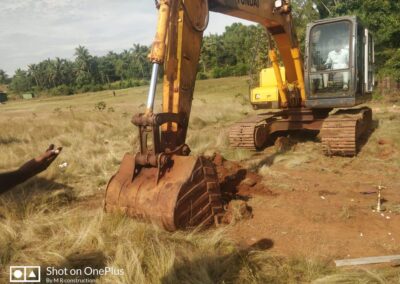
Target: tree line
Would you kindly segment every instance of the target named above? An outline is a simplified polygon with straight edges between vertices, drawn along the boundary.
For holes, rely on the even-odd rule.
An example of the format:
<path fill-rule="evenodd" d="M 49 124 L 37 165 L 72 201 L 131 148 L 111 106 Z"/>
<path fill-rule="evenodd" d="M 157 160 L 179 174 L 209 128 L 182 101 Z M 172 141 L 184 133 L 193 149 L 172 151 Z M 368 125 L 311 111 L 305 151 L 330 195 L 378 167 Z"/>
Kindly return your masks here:
<path fill-rule="evenodd" d="M 120 53 L 110 52 L 104 56 L 92 56 L 86 47 L 80 46 L 75 49 L 74 60 L 58 58 L 44 60 L 38 63 L 28 65 L 27 70 L 17 69 L 10 79 L 3 70 L 0 70 L 0 84 L 9 84 L 9 89 L 16 93 L 30 92 L 54 95 L 68 95 L 77 92 L 95 91 L 109 89 L 127 88 L 147 84 L 151 74 L 151 63 L 146 59 L 151 47 L 135 44 L 131 48 Z M 267 40 L 265 30 L 260 26 L 247 26 L 240 24 L 234 24 L 226 28 L 222 35 L 210 35 L 204 37 L 198 75 L 198 79 L 215 78 L 231 76 L 238 76 L 256 73 L 264 66 L 267 60 Z"/>
<path fill-rule="evenodd" d="M 71 60 L 59 58 L 51 59 L 47 59 L 38 63 L 28 65 L 27 70 L 17 69 L 12 78 L 8 78 L 6 73 L 0 69 L 0 83 L 8 83 L 10 90 L 19 93 L 31 91 L 37 93 L 46 92 L 52 95 L 68 95 L 75 92 L 96 91 L 109 88 L 126 88 L 146 84 L 150 74 L 151 66 L 147 59 L 147 55 L 149 51 L 149 47 L 137 44 L 134 44 L 132 48 L 119 53 L 111 52 L 104 56 L 92 56 L 86 47 L 80 46 L 75 49 L 75 59 Z"/>
<path fill-rule="evenodd" d="M 75 60 L 70 60 L 58 58 L 45 60 L 36 64 L 29 65 L 27 70 L 18 69 L 10 79 L 3 70 L 0 70 L 0 84 L 8 84 L 12 91 L 19 93 L 28 91 L 43 92 L 53 95 L 71 94 L 75 92 L 94 91 L 105 89 L 124 88 L 147 84 L 150 76 L 151 66 L 146 57 L 150 50 L 149 46 L 134 44 L 132 48 L 119 53 L 111 52 L 103 56 L 92 56 L 86 47 L 80 46 L 75 49 Z M 307 23 L 317 19 L 345 15 L 358 15 L 362 21 L 374 34 L 376 46 L 377 70 L 378 74 L 392 77 L 400 81 L 400 1 L 378 0 L 294 0 L 293 5 L 293 14 L 298 37 L 302 48 L 304 48 L 305 31 Z M 212 34 L 204 37 L 198 69 L 198 79 L 233 76 L 250 75 L 250 81 L 257 81 L 259 70 L 269 65 L 267 53 L 269 46 L 268 38 L 264 28 L 258 25 L 248 26 L 236 23 L 226 28 L 222 35 Z"/>

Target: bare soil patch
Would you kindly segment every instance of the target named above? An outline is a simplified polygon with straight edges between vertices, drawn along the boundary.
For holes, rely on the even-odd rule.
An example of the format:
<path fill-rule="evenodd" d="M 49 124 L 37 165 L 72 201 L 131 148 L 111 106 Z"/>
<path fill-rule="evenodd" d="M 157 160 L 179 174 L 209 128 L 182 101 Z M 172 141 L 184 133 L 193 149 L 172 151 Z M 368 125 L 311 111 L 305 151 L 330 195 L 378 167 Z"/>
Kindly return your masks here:
<path fill-rule="evenodd" d="M 266 238 L 271 239 L 273 243 L 271 251 L 280 255 L 301 255 L 320 256 L 335 258 L 359 257 L 400 253 L 400 212 L 393 209 L 400 203 L 399 180 L 388 175 L 384 177 L 384 181 L 390 188 L 383 192 L 384 212 L 376 212 L 377 198 L 377 186 L 383 177 L 379 171 L 362 171 L 368 164 L 358 169 L 359 163 L 353 166 L 350 164 L 339 170 L 336 162 L 347 162 L 342 158 L 321 158 L 322 162 L 317 160 L 314 164 L 291 168 L 280 164 L 271 166 L 274 172 L 281 173 L 281 177 L 273 178 L 274 182 L 268 184 L 263 176 L 246 168 L 246 164 L 224 160 L 218 153 L 214 159 L 220 179 L 221 189 L 225 200 L 245 200 L 252 213 L 252 218 L 245 218 L 229 228 L 230 235 L 240 246 L 250 246 Z M 382 155 L 380 159 L 385 160 L 387 155 Z M 326 170 L 322 169 L 323 165 L 328 166 Z M 283 184 L 290 186 L 282 189 Z M 380 139 L 377 144 L 382 144 Z"/>

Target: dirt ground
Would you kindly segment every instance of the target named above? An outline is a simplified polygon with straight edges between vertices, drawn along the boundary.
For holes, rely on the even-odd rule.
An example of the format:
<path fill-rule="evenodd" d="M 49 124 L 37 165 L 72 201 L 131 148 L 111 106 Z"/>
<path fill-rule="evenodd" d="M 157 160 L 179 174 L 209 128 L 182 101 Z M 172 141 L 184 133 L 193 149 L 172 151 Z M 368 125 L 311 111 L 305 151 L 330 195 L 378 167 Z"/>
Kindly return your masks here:
<path fill-rule="evenodd" d="M 234 189 L 236 194 L 232 198 L 246 201 L 252 212 L 252 217 L 238 222 L 229 229 L 232 237 L 239 245 L 246 247 L 267 239 L 271 251 L 279 255 L 296 255 L 323 256 L 332 259 L 351 258 L 398 254 L 400 249 L 400 180 L 398 164 L 392 165 L 389 161 L 399 154 L 399 150 L 390 139 L 375 137 L 361 151 L 357 158 L 324 157 L 319 148 L 318 143 L 295 141 L 295 148 L 286 153 L 281 153 L 281 161 L 272 147 L 242 163 L 226 161 L 217 156 L 216 161 L 223 193 Z M 382 190 L 382 213 L 376 210 L 379 185 L 385 186 Z M 304 158 L 301 151 L 307 152 L 308 157 Z"/>
<path fill-rule="evenodd" d="M 342 173 L 326 172 L 316 174 L 302 169 L 285 170 L 285 183 L 293 184 L 293 187 L 286 191 L 264 186 L 259 184 L 261 178 L 256 174 L 249 172 L 244 173 L 238 164 L 226 161 L 222 165 L 232 169 L 224 172 L 221 178 L 223 186 L 226 179 L 232 179 L 237 182 L 249 179 L 257 182 L 254 187 L 242 182 L 237 187 L 237 198 L 247 200 L 253 214 L 251 219 L 240 221 L 230 229 L 232 237 L 242 246 L 249 246 L 264 239 L 270 239 L 273 243 L 272 251 L 284 255 L 322 255 L 337 258 L 358 257 L 391 254 L 398 254 L 400 235 L 400 217 L 399 212 L 394 212 L 388 208 L 382 213 L 373 212 L 373 208 L 377 203 L 377 187 L 371 185 L 381 178 L 377 175 L 363 174 L 360 170 L 349 167 L 345 168 Z M 389 187 L 381 193 L 387 202 L 400 202 L 399 184 L 394 181 L 385 183 Z M 280 167 L 276 167 L 277 171 L 284 170 Z"/>

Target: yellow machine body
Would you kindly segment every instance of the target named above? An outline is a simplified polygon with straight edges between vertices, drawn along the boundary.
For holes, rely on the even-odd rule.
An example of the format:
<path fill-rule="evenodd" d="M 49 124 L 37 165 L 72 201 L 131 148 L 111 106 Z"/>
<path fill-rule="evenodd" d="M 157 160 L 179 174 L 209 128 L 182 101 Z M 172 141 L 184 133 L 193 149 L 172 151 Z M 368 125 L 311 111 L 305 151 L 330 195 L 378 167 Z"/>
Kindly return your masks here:
<path fill-rule="evenodd" d="M 263 69 L 260 73 L 260 87 L 255 88 L 251 90 L 251 96 L 250 98 L 253 108 L 258 109 L 280 109 L 281 107 L 280 101 L 279 90 L 277 80 L 275 74 L 274 67 Z M 286 80 L 285 71 L 285 67 L 280 67 L 280 72 L 282 77 L 284 81 Z"/>

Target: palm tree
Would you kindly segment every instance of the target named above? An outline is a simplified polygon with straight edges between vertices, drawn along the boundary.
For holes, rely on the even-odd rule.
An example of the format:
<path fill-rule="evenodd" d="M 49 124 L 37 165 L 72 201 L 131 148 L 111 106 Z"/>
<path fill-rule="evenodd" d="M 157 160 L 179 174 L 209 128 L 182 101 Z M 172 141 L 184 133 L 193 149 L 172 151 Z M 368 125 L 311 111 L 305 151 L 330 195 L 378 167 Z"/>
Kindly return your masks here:
<path fill-rule="evenodd" d="M 76 58 L 75 61 L 77 78 L 76 76 L 77 84 L 82 85 L 90 83 L 91 80 L 93 76 L 92 76 L 90 68 L 90 62 L 92 58 L 87 48 L 83 46 L 78 46 L 75 50 L 75 54 Z"/>
<path fill-rule="evenodd" d="M 78 65 L 78 67 L 81 71 L 90 72 L 90 62 L 91 56 L 87 48 L 83 46 L 78 46 L 75 50 L 76 62 Z"/>
<path fill-rule="evenodd" d="M 49 87 L 56 87 L 55 76 L 56 78 L 56 72 L 55 68 L 54 61 L 48 58 L 44 61 L 45 67 L 45 77 Z"/>
<path fill-rule="evenodd" d="M 57 87 L 59 85 L 62 83 L 62 75 L 63 67 L 65 60 L 58 57 L 56 57 L 56 59 L 52 61 L 53 69 L 54 73 L 52 74 L 53 76 L 53 81 Z"/>
<path fill-rule="evenodd" d="M 31 81 L 29 77 L 28 72 L 21 69 L 17 69 L 15 72 L 15 73 L 10 84 L 10 88 L 15 91 L 19 93 L 23 92 L 28 91 L 31 89 Z"/>
<path fill-rule="evenodd" d="M 6 84 L 10 81 L 9 80 L 7 73 L 4 70 L 0 69 L 0 84 Z"/>
<path fill-rule="evenodd" d="M 38 88 L 42 89 L 46 83 L 45 73 L 44 70 L 43 66 L 43 62 L 38 63 L 40 64 L 32 64 L 28 65 L 28 76 L 32 78 L 34 78 L 33 79 L 35 83 Z"/>
<path fill-rule="evenodd" d="M 49 70 L 48 63 L 49 65 L 49 60 L 45 60 L 36 65 L 38 66 L 37 67 L 35 71 L 36 76 L 40 88 L 50 88 L 51 86 L 51 79 L 49 75 Z"/>
<path fill-rule="evenodd" d="M 32 64 L 28 65 L 28 72 L 29 76 L 33 77 L 36 85 L 37 87 L 41 87 L 39 86 L 38 75 L 38 66 L 35 64 Z"/>
<path fill-rule="evenodd" d="M 134 44 L 132 50 L 131 48 L 132 54 L 132 61 L 134 70 L 140 70 L 136 73 L 140 73 L 141 77 L 141 79 L 146 78 L 148 74 L 148 72 L 146 72 L 148 68 L 146 67 L 150 66 L 147 57 L 148 52 L 149 54 L 149 50 L 147 46 L 142 46 L 139 44 Z M 134 75 L 138 75 L 140 74 L 136 74 Z"/>
<path fill-rule="evenodd" d="M 75 81 L 74 70 L 75 68 L 74 63 L 68 60 L 64 59 L 62 59 L 62 63 L 60 67 L 60 83 L 63 84 L 68 85 L 72 85 Z"/>

